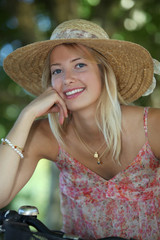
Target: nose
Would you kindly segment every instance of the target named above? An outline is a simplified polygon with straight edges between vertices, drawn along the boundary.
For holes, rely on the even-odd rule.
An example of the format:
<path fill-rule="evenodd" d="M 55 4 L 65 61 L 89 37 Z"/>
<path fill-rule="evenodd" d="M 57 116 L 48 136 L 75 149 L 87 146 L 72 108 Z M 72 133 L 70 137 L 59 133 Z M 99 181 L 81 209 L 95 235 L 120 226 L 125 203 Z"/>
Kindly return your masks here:
<path fill-rule="evenodd" d="M 71 84 L 71 83 L 75 82 L 75 78 L 74 74 L 72 70 L 67 70 L 66 72 L 65 70 L 64 77 L 64 84 L 67 85 Z"/>

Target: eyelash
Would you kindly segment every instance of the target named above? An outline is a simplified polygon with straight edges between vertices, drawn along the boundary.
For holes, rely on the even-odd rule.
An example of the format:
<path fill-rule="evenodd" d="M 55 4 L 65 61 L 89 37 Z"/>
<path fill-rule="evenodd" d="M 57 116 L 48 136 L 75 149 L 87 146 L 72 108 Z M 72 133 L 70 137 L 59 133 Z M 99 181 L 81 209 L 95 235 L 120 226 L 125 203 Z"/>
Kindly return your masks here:
<path fill-rule="evenodd" d="M 78 65 L 83 65 L 84 68 L 86 65 L 85 63 L 79 63 L 75 65 L 77 66 L 75 67 L 78 67 Z M 81 68 L 81 67 L 80 66 L 80 68 Z"/>
<path fill-rule="evenodd" d="M 77 63 L 75 66 L 75 68 L 81 69 L 82 68 L 88 65 L 84 63 Z M 61 73 L 62 73 L 62 69 L 56 69 L 52 71 L 52 75 L 57 75 Z M 57 74 L 57 71 L 61 71 L 59 72 Z M 79 66 L 82 65 L 81 67 Z"/>
<path fill-rule="evenodd" d="M 52 75 L 56 75 L 61 73 L 63 71 L 60 69 L 54 69 L 56 70 L 52 71 Z M 56 71 L 60 71 L 58 70 L 62 71 L 60 73 L 56 73 Z"/>

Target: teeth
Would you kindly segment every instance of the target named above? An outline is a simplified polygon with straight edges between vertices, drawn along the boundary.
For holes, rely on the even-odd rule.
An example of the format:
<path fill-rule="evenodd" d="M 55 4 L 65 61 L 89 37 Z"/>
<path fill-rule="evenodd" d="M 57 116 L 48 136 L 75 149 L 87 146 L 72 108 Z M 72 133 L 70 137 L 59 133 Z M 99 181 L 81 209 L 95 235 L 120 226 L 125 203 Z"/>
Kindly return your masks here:
<path fill-rule="evenodd" d="M 67 96 L 69 96 L 79 92 L 83 91 L 83 88 L 79 89 L 77 89 L 67 92 L 66 93 Z"/>

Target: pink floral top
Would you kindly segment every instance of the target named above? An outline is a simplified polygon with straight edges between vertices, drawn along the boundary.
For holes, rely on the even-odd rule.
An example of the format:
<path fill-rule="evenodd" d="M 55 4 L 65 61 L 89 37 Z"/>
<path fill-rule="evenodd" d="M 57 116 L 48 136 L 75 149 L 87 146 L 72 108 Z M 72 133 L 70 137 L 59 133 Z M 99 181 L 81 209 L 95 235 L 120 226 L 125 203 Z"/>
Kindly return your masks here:
<path fill-rule="evenodd" d="M 61 208 L 63 216 L 63 231 L 78 235 L 85 239 L 94 239 L 112 236 L 119 236 L 127 239 L 131 238 L 145 240 L 156 240 L 160 239 L 160 162 L 154 155 L 148 142 L 147 129 L 147 118 L 148 108 L 145 108 L 144 121 L 144 126 L 146 137 L 146 142 L 132 163 L 124 170 L 108 181 L 98 175 L 90 170 L 78 161 L 72 157 L 60 147 L 56 164 L 60 170 L 60 181 L 61 203 Z"/>

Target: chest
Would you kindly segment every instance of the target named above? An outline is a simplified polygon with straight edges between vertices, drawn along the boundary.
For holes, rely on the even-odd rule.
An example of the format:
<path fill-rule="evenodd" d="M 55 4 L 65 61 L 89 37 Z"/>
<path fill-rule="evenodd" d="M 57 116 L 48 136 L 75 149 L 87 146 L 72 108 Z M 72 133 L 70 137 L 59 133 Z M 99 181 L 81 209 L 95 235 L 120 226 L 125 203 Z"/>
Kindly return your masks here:
<path fill-rule="evenodd" d="M 75 159 L 84 166 L 101 177 L 107 180 L 111 179 L 112 178 L 128 167 L 136 158 L 143 146 L 145 142 L 145 139 L 144 139 L 140 141 L 135 141 L 134 145 L 132 141 L 127 141 L 130 140 L 125 138 L 122 142 L 122 145 L 121 152 L 118 160 L 114 159 L 111 152 L 106 152 L 100 159 L 100 164 L 98 164 L 98 159 L 93 156 L 95 152 L 91 152 L 87 151 L 82 145 L 80 145 L 75 139 L 74 144 L 68 141 L 68 143 L 65 150 L 68 152 L 71 157 Z"/>
<path fill-rule="evenodd" d="M 146 141 L 143 125 L 143 118 L 139 121 L 135 121 L 135 124 L 133 121 L 125 120 L 125 122 L 122 121 L 122 126 L 121 141 L 119 147 L 120 148 L 119 159 L 115 159 L 111 151 L 107 147 L 106 143 L 98 152 L 99 146 L 103 143 L 104 139 L 99 139 L 97 140 L 95 136 L 90 136 L 91 141 L 85 143 L 92 148 L 92 151 L 88 151 L 86 146 L 78 139 L 72 130 L 72 127 L 66 136 L 65 141 L 66 144 L 65 149 L 70 155 L 71 157 L 75 159 L 90 170 L 103 178 L 108 180 L 112 178 L 125 169 L 134 161 L 139 153 L 143 147 Z M 97 151 L 100 157 L 100 164 L 97 164 L 97 158 L 93 157 L 96 151 Z M 106 151 L 103 155 L 103 153 L 106 148 Z"/>

